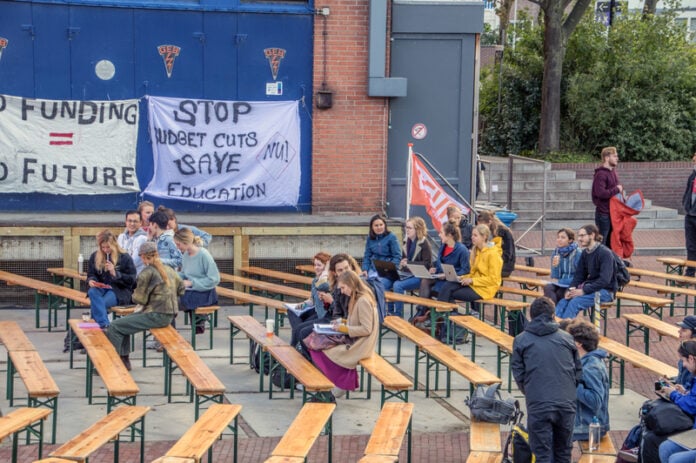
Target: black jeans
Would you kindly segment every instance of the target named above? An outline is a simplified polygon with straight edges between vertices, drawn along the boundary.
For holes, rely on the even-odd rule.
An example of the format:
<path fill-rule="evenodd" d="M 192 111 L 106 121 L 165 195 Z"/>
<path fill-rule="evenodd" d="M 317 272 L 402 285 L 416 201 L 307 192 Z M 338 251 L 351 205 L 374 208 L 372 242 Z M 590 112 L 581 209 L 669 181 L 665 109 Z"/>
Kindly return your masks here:
<path fill-rule="evenodd" d="M 603 244 L 611 249 L 610 238 L 612 228 L 611 219 L 609 215 L 602 214 L 597 211 L 595 213 L 595 223 L 599 230 L 601 236 L 602 234 L 602 244 Z"/>
<path fill-rule="evenodd" d="M 684 223 L 685 231 L 685 242 L 687 253 L 687 260 L 696 260 L 696 216 L 686 215 Z M 685 275 L 693 277 L 696 269 L 693 267 L 686 267 Z"/>

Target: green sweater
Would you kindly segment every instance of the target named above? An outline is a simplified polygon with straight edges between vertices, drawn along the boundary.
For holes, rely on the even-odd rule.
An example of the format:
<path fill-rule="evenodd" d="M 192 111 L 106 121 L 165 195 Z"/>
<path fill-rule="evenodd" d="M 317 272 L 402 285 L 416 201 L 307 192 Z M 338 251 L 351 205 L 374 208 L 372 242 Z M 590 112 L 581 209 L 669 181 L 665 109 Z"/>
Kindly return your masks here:
<path fill-rule="evenodd" d="M 220 277 L 217 265 L 207 249 L 201 247 L 195 256 L 190 256 L 187 252 L 183 253 L 182 270 L 180 274 L 182 279 L 192 281 L 191 289 L 195 291 L 208 291 L 213 289 L 220 284 Z"/>

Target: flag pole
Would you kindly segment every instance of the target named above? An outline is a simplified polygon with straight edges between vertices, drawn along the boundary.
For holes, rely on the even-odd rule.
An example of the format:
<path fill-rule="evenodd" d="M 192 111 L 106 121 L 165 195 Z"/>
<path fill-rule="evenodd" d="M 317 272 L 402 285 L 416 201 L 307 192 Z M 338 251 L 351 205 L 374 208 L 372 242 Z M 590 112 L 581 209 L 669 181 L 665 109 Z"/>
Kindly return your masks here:
<path fill-rule="evenodd" d="M 408 143 L 408 156 L 407 167 L 406 190 L 406 207 L 405 220 L 409 220 L 410 215 L 411 193 L 412 174 L 413 154 L 413 143 Z"/>

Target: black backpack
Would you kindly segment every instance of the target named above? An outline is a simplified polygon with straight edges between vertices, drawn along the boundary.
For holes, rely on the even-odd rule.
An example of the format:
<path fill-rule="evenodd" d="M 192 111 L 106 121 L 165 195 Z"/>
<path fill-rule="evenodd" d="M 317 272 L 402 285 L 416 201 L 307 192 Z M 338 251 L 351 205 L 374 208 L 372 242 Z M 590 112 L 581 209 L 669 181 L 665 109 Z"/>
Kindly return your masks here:
<path fill-rule="evenodd" d="M 253 340 L 250 340 L 250 346 L 249 348 L 251 353 L 250 366 L 253 369 L 258 373 L 260 372 L 261 368 L 261 346 Z M 263 373 L 268 376 L 270 369 L 270 353 L 266 353 L 264 357 Z"/>
<path fill-rule="evenodd" d="M 84 348 L 80 341 L 72 330 L 69 330 L 66 334 L 64 338 L 64 344 L 63 353 L 69 352 L 71 348 L 71 342 L 72 344 L 72 351 L 78 351 Z"/>
<path fill-rule="evenodd" d="M 535 463 L 535 456 L 532 452 L 529 443 L 529 435 L 525 426 L 521 424 L 523 414 L 521 411 L 506 441 L 503 452 L 502 463 Z"/>
<path fill-rule="evenodd" d="M 624 287 L 629 283 L 630 279 L 630 274 L 627 269 L 626 262 L 618 256 L 615 252 L 610 250 L 614 261 L 614 273 L 617 283 L 618 291 L 623 291 Z"/>
<path fill-rule="evenodd" d="M 481 385 L 477 386 L 470 399 L 468 399 L 464 402 L 469 406 L 471 412 L 471 416 L 477 420 L 502 424 L 510 424 L 518 421 L 521 415 L 518 401 L 512 398 L 503 398 L 499 390 L 500 384 L 494 384 L 490 386 L 485 386 Z"/>

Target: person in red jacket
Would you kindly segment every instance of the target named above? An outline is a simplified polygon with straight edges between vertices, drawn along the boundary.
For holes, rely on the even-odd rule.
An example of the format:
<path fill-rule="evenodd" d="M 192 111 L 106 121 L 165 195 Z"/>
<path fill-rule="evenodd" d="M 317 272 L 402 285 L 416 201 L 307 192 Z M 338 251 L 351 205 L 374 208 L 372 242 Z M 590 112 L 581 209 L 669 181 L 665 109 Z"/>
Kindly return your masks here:
<path fill-rule="evenodd" d="M 595 169 L 592 188 L 592 201 L 596 207 L 595 216 L 595 222 L 602 236 L 602 241 L 606 246 L 610 246 L 610 236 L 612 228 L 610 214 L 610 199 L 615 195 L 623 192 L 623 187 L 620 183 L 615 169 L 618 165 L 619 159 L 618 153 L 615 147 L 606 147 L 601 151 L 602 165 Z"/>

